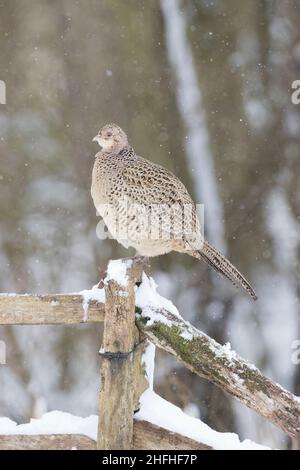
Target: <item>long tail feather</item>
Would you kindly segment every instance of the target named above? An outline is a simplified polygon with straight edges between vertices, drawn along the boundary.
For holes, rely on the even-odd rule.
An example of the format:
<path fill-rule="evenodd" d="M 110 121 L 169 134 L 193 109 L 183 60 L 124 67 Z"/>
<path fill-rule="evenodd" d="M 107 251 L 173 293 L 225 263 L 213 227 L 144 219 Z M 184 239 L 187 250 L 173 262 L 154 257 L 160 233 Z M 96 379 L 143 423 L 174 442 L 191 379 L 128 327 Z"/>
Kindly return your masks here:
<path fill-rule="evenodd" d="M 215 248 L 207 242 L 205 241 L 201 250 L 193 253 L 197 258 L 201 258 L 218 272 L 225 277 L 231 281 L 234 285 L 243 287 L 254 300 L 258 300 L 254 290 L 249 283 L 239 271 Z"/>

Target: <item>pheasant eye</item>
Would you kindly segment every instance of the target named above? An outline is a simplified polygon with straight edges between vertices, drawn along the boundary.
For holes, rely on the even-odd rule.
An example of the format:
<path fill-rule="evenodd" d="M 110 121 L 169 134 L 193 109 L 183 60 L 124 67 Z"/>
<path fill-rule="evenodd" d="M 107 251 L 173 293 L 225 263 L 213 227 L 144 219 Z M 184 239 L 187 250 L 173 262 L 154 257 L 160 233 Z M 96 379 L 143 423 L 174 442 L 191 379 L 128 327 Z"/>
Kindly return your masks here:
<path fill-rule="evenodd" d="M 107 137 L 111 137 L 112 135 L 112 133 L 111 132 L 107 132 Z"/>

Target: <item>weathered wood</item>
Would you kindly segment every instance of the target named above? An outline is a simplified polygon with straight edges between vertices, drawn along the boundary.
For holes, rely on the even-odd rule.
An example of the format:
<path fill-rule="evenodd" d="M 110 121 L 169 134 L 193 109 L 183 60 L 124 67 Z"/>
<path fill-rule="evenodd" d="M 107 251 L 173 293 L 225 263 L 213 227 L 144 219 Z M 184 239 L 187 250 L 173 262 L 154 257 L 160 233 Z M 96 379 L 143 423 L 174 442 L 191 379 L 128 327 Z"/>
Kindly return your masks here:
<path fill-rule="evenodd" d="M 136 347 L 139 343 L 139 334 L 135 324 L 135 282 L 141 275 L 142 269 L 134 268 L 128 262 L 124 261 L 127 265 L 126 270 L 127 283 L 124 285 L 108 277 L 104 280 L 105 292 L 105 312 L 102 354 L 101 377 L 102 390 L 100 394 L 98 435 L 97 448 L 103 450 L 127 450 L 133 448 L 133 418 L 138 399 L 136 390 L 144 391 L 138 385 L 140 368 L 137 364 L 141 362 L 141 352 L 139 347 L 135 352 Z"/>
<path fill-rule="evenodd" d="M 141 333 L 139 336 L 139 344 L 135 348 L 133 355 L 133 367 L 134 375 L 133 379 L 134 385 L 134 411 L 139 410 L 140 406 L 139 407 L 140 398 L 143 392 L 149 387 L 149 383 L 147 377 L 145 369 L 145 365 L 143 361 L 143 355 L 146 349 L 149 344 L 147 338 L 143 339 L 143 335 Z"/>
<path fill-rule="evenodd" d="M 88 315 L 86 320 L 83 304 L 83 297 L 80 295 L 65 294 L 49 295 L 18 295 L 0 294 L 0 325 L 17 325 L 21 324 L 26 325 L 59 324 L 78 324 L 86 321 L 91 322 L 98 322 L 104 320 L 104 304 L 98 302 L 93 300 L 89 302 Z"/>
<path fill-rule="evenodd" d="M 0 325 L 40 325 L 63 324 L 75 324 L 89 322 L 104 322 L 105 308 L 104 304 L 90 299 L 87 311 L 85 311 L 83 295 L 77 294 L 34 295 L 31 294 L 0 294 Z M 144 265 L 141 261 L 135 261 L 129 269 L 129 272 L 132 278 L 139 279 L 142 273 Z"/>
<path fill-rule="evenodd" d="M 54 434 L 52 435 L 0 435 L 0 450 L 96 450 L 96 442 L 92 439 L 83 435 L 61 434 Z"/>
<path fill-rule="evenodd" d="M 96 442 L 91 438 L 81 435 L 64 435 L 54 434 L 52 435 L 0 435 L 0 450 L 92 450 L 96 450 Z M 144 421 L 140 421 L 134 420 L 133 447 L 136 450 L 212 450 L 211 448 L 194 440 Z"/>
<path fill-rule="evenodd" d="M 212 448 L 182 435 L 167 430 L 145 421 L 134 421 L 134 449 L 140 450 L 213 450 Z"/>
<path fill-rule="evenodd" d="M 195 328 L 190 324 L 167 310 L 159 310 L 148 307 L 144 313 L 138 308 L 137 319 L 138 326 L 148 339 L 157 346 L 167 351 L 173 355 L 188 368 L 198 375 L 210 381 L 240 401 L 248 407 L 260 414 L 294 438 L 300 440 L 300 403 L 299 399 L 276 383 L 264 376 L 257 368 L 240 357 L 226 346 L 222 346 L 205 334 Z"/>

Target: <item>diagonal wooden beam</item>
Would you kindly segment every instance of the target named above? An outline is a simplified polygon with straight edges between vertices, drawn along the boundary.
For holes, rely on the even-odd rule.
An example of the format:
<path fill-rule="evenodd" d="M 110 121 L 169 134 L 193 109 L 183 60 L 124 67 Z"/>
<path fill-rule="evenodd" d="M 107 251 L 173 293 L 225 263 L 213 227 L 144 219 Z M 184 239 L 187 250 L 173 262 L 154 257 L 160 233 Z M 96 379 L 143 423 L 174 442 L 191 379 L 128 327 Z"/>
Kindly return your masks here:
<path fill-rule="evenodd" d="M 189 369 L 198 375 L 208 380 L 280 428 L 293 438 L 300 440 L 300 399 L 270 379 L 266 377 L 254 366 L 239 356 L 227 346 L 222 346 L 204 333 L 198 330 L 180 317 L 164 309 L 154 309 L 148 306 L 144 311 L 137 309 L 137 324 L 139 328 L 152 343 L 168 352 L 174 356 Z"/>

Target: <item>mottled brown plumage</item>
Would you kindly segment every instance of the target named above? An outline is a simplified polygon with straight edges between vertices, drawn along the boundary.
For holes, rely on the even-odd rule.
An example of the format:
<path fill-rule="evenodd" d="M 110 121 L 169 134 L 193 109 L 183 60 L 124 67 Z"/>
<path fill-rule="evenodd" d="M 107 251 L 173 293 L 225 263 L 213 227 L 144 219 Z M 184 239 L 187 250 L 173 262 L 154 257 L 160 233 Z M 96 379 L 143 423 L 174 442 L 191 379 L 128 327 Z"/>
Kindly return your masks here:
<path fill-rule="evenodd" d="M 94 139 L 103 149 L 96 155 L 93 171 L 91 192 L 96 209 L 103 218 L 112 236 L 125 247 L 134 247 L 139 255 L 150 257 L 160 255 L 174 250 L 204 260 L 218 272 L 230 280 L 236 285 L 240 285 L 256 300 L 256 294 L 248 282 L 231 263 L 204 239 L 201 232 L 201 228 L 195 205 L 183 183 L 173 174 L 163 167 L 147 160 L 137 155 L 129 144 L 125 132 L 113 123 L 103 127 Z"/>

